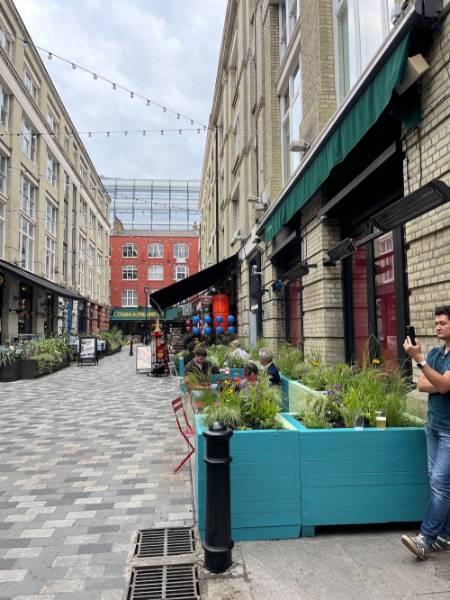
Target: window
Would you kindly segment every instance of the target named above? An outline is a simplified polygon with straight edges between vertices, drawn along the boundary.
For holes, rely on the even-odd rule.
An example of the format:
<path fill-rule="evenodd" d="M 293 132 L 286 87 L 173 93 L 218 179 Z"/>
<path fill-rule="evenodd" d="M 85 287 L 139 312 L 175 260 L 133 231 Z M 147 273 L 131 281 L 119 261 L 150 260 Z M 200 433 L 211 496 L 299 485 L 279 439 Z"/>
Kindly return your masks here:
<path fill-rule="evenodd" d="M 163 245 L 158 243 L 152 243 L 148 245 L 148 257 L 153 258 L 163 258 L 164 253 L 163 250 Z"/>
<path fill-rule="evenodd" d="M 8 92 L 3 84 L 0 84 L 0 123 L 3 127 L 8 128 L 9 118 L 10 97 Z"/>
<path fill-rule="evenodd" d="M 69 133 L 67 129 L 65 129 L 64 136 L 64 149 L 67 155 L 69 154 Z"/>
<path fill-rule="evenodd" d="M 83 161 L 81 159 L 80 162 L 79 173 L 82 179 L 83 180 L 85 181 L 87 177 L 87 168 Z"/>
<path fill-rule="evenodd" d="M 84 293 L 84 265 L 85 261 L 86 241 L 81 235 L 79 241 L 79 289 L 81 293 Z"/>
<path fill-rule="evenodd" d="M 334 5 L 337 58 L 336 62 L 337 68 L 337 77 L 338 99 L 342 101 L 374 56 L 391 29 L 390 16 L 395 0 L 335 0 Z"/>
<path fill-rule="evenodd" d="M 187 277 L 188 275 L 188 269 L 187 265 L 175 265 L 174 268 L 174 280 L 177 281 L 181 280 Z"/>
<path fill-rule="evenodd" d="M 76 144 L 73 144 L 73 162 L 76 167 L 78 160 L 78 148 Z"/>
<path fill-rule="evenodd" d="M 50 184 L 54 187 L 56 187 L 58 174 L 58 164 L 55 158 L 50 154 L 48 154 L 47 159 L 47 179 Z"/>
<path fill-rule="evenodd" d="M 4 195 L 8 194 L 7 193 L 7 177 L 8 161 L 7 157 L 1 154 L 0 155 L 0 193 Z"/>
<path fill-rule="evenodd" d="M 57 210 L 55 206 L 51 202 L 47 200 L 46 211 L 46 231 L 52 235 L 56 235 Z"/>
<path fill-rule="evenodd" d="M 34 162 L 36 161 L 37 145 L 37 135 L 33 132 L 32 127 L 28 121 L 25 118 L 22 122 L 22 149 L 28 158 Z"/>
<path fill-rule="evenodd" d="M 122 269 L 122 279 L 125 280 L 137 280 L 138 276 L 137 271 L 137 267 L 135 266 L 123 266 Z"/>
<path fill-rule="evenodd" d="M 37 190 L 36 186 L 31 183 L 27 178 L 22 175 L 21 180 L 21 184 L 22 200 L 21 204 L 22 210 L 28 217 L 34 218 L 35 216 L 36 198 Z"/>
<path fill-rule="evenodd" d="M 131 243 L 127 243 L 122 246 L 122 257 L 127 258 L 135 258 L 138 256 L 136 244 Z"/>
<path fill-rule="evenodd" d="M 238 116 L 235 121 L 234 127 L 233 130 L 233 139 L 234 159 L 238 158 L 240 152 L 241 146 L 240 127 L 239 116 Z"/>
<path fill-rule="evenodd" d="M 5 231 L 5 206 L 4 204 L 0 202 L 0 258 L 4 258 L 4 251 Z"/>
<path fill-rule="evenodd" d="M 25 66 L 23 73 L 23 78 L 25 86 L 28 91 L 34 100 L 38 103 L 39 93 L 39 85 L 36 79 L 33 75 L 29 67 Z"/>
<path fill-rule="evenodd" d="M 57 136 L 59 123 L 58 118 L 52 108 L 49 107 L 48 110 L 47 118 L 47 122 L 52 132 Z"/>
<path fill-rule="evenodd" d="M 68 272 L 68 247 L 67 243 L 63 243 L 63 256 L 62 269 L 63 281 L 66 285 L 67 284 Z"/>
<path fill-rule="evenodd" d="M 285 94 L 280 98 L 281 110 L 282 161 L 283 167 L 284 183 L 288 180 L 292 174 L 300 164 L 300 152 L 291 152 L 290 147 L 291 142 L 300 138 L 300 125 L 303 118 L 303 112 L 301 82 L 301 74 L 300 65 L 297 65 L 288 81 L 288 87 Z"/>
<path fill-rule="evenodd" d="M 94 212 L 91 209 L 89 212 L 89 227 L 94 234 L 95 234 L 96 228 L 96 220 Z"/>
<path fill-rule="evenodd" d="M 97 268 L 96 289 L 96 296 L 99 300 L 101 293 L 100 294 L 101 289 L 101 271 L 103 260 L 103 258 L 100 252 L 97 252 Z"/>
<path fill-rule="evenodd" d="M 184 243 L 178 243 L 173 245 L 173 252 L 174 258 L 179 259 L 184 259 L 188 258 L 189 254 L 189 248 L 188 244 Z"/>
<path fill-rule="evenodd" d="M 81 200 L 80 205 L 80 224 L 84 226 L 88 225 L 87 224 L 87 204 L 85 201 Z"/>
<path fill-rule="evenodd" d="M 279 35 L 280 57 L 280 61 L 283 57 L 290 42 L 292 38 L 295 28 L 300 16 L 300 0 L 281 0 L 279 4 Z"/>
<path fill-rule="evenodd" d="M 35 229 L 34 224 L 25 217 L 21 215 L 20 221 L 19 244 L 20 248 L 21 266 L 27 270 L 32 271 L 34 270 L 34 239 Z"/>
<path fill-rule="evenodd" d="M 49 281 L 54 281 L 55 269 L 55 253 L 56 243 L 54 239 L 47 235 L 45 235 L 45 276 Z"/>
<path fill-rule="evenodd" d="M 164 278 L 164 270 L 163 265 L 151 265 L 148 270 L 148 280 L 163 280 Z"/>
<path fill-rule="evenodd" d="M 11 58 L 12 48 L 12 43 L 14 38 L 12 33 L 9 30 L 1 17 L 0 20 L 0 46 L 2 46 L 7 55 Z"/>
<path fill-rule="evenodd" d="M 135 290 L 124 290 L 122 293 L 122 307 L 136 307 L 138 306 L 137 295 L 137 291 Z"/>

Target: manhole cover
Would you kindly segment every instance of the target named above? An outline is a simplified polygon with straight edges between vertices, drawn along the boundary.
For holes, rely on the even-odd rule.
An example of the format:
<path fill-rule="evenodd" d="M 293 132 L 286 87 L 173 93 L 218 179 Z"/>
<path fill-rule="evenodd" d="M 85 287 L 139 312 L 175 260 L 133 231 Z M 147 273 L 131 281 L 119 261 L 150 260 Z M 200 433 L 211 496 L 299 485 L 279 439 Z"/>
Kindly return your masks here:
<path fill-rule="evenodd" d="M 127 600 L 200 600 L 198 585 L 198 577 L 195 565 L 179 565 L 148 567 L 136 567 L 132 570 L 127 598 Z"/>
<path fill-rule="evenodd" d="M 163 557 L 190 553 L 194 551 L 194 538 L 192 528 L 181 527 L 179 528 L 148 529 L 139 531 L 135 551 L 135 558 Z"/>

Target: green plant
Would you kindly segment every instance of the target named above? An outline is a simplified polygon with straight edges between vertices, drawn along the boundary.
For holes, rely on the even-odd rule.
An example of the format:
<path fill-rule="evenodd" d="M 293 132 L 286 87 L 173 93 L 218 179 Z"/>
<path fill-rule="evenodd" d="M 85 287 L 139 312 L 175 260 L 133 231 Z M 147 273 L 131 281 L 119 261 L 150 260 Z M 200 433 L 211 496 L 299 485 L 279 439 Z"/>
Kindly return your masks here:
<path fill-rule="evenodd" d="M 259 381 L 256 385 L 249 385 L 241 392 L 239 401 L 242 423 L 247 427 L 254 429 L 279 429 L 281 427 L 276 418 L 280 408 L 281 401 L 278 387 L 271 385 L 267 376 L 261 375 Z"/>
<path fill-rule="evenodd" d="M 208 359 L 210 362 L 218 367 L 222 367 L 224 364 L 226 358 L 230 351 L 230 347 L 222 344 L 219 344 L 208 347 Z"/>
<path fill-rule="evenodd" d="M 247 361 L 245 360 L 241 357 L 236 354 L 232 353 L 229 353 L 226 357 L 224 363 L 227 367 L 232 368 L 243 368 L 245 365 Z"/>
<path fill-rule="evenodd" d="M 13 362 L 14 358 L 13 352 L 9 349 L 4 349 L 0 350 L 0 368 L 2 367 L 6 367 L 8 366 Z"/>
<path fill-rule="evenodd" d="M 305 366 L 302 354 L 299 350 L 290 344 L 281 344 L 279 347 L 274 361 L 280 372 L 282 374 L 286 377 L 293 380 L 297 380 L 301 379 L 305 371 Z"/>
<path fill-rule="evenodd" d="M 99 338 L 105 341 L 106 347 L 107 352 L 114 352 L 118 350 L 122 346 L 123 342 L 123 335 L 121 330 L 115 327 L 114 327 L 106 331 L 100 332 L 98 335 Z"/>
<path fill-rule="evenodd" d="M 264 338 L 259 338 L 254 346 L 250 346 L 249 350 L 250 358 L 253 361 L 259 361 L 259 350 L 262 348 L 266 347 L 270 347 L 270 342 Z"/>

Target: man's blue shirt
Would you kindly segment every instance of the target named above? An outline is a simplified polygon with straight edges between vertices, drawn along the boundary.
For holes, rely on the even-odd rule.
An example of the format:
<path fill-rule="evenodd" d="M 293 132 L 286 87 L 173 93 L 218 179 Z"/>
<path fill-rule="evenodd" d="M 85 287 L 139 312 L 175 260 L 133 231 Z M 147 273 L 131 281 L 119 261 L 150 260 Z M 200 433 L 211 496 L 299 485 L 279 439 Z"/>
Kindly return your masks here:
<path fill-rule="evenodd" d="M 437 430 L 443 430 L 450 431 L 450 393 L 440 394 L 442 393 L 430 393 L 428 404 L 428 423 L 431 428 Z M 426 360 L 428 365 L 442 375 L 450 369 L 450 351 L 445 354 L 445 345 L 433 348 L 428 354 Z"/>

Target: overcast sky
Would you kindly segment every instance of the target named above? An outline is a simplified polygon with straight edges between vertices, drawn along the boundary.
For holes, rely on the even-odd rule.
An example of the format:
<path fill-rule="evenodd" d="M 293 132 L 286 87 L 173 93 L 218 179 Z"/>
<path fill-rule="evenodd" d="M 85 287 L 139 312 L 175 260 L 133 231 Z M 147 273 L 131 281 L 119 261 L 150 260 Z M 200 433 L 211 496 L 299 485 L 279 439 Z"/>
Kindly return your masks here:
<path fill-rule="evenodd" d="M 16 0 L 16 5 L 35 44 L 48 49 L 134 91 L 206 124 L 210 111 L 227 0 Z M 99 174 L 116 177 L 200 179 L 206 134 L 189 133 L 181 135 L 172 133 L 142 136 L 142 134 L 82 137 Z M 145 102 L 119 90 L 113 91 L 111 86 L 56 59 L 48 60 L 44 55 L 43 60 L 78 131 L 151 129 L 191 127 L 190 123 L 154 107 L 147 107 Z"/>

